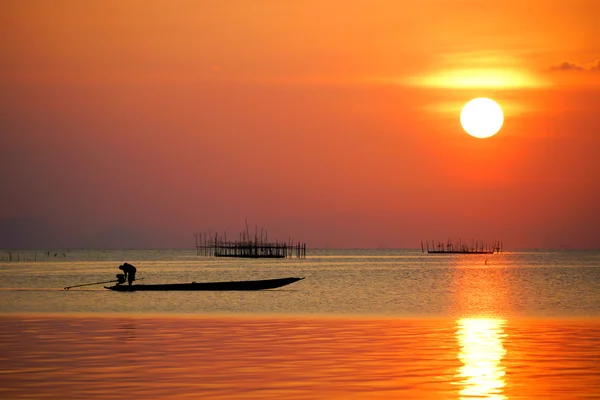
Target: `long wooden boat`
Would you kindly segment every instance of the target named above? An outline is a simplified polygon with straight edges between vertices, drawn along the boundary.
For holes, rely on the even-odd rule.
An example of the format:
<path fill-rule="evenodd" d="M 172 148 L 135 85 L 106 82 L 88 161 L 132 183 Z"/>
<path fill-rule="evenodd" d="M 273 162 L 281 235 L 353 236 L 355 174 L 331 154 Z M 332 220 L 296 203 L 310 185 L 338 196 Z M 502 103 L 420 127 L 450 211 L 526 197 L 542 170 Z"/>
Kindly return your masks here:
<path fill-rule="evenodd" d="M 251 291 L 258 290 L 273 289 L 285 286 L 303 279 L 296 277 L 290 277 L 286 278 L 261 280 L 241 281 L 205 282 L 178 283 L 170 284 L 134 284 L 130 286 L 126 284 L 119 284 L 112 286 L 105 286 L 106 289 L 123 292 L 136 291 Z"/>

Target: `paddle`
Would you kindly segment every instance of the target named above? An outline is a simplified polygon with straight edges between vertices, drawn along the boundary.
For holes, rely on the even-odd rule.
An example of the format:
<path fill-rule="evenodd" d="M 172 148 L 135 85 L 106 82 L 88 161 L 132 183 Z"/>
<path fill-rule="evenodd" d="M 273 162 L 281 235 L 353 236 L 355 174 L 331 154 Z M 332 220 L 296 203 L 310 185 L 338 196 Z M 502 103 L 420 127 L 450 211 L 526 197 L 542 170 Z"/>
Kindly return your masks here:
<path fill-rule="evenodd" d="M 64 290 L 68 290 L 73 287 L 87 286 L 90 285 L 100 284 L 114 282 L 118 282 L 118 278 L 114 280 L 105 281 L 99 282 L 89 283 L 76 285 L 70 286 L 65 287 Z"/>
<path fill-rule="evenodd" d="M 82 284 L 69 286 L 64 288 L 64 290 L 68 290 L 73 287 L 77 287 L 84 286 L 99 284 L 114 282 L 120 282 L 118 281 L 120 280 L 117 279 L 113 280 L 98 282 Z M 145 279 L 143 278 L 139 278 L 135 280 L 137 281 L 141 281 Z"/>

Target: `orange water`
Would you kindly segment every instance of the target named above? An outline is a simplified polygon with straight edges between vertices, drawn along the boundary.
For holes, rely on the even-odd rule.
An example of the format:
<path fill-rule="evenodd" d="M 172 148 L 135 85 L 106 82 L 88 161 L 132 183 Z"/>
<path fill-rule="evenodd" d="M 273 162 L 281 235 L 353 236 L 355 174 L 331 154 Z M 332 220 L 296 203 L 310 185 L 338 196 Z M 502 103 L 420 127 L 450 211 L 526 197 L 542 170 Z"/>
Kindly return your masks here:
<path fill-rule="evenodd" d="M 67 399 L 158 399 L 185 398 L 216 399 L 600 399 L 600 319 L 506 319 L 486 318 L 444 319 L 340 318 L 257 316 L 253 317 L 213 316 L 164 317 L 120 315 L 44 315 L 23 314 L 0 316 L 0 399 L 40 398 Z"/>

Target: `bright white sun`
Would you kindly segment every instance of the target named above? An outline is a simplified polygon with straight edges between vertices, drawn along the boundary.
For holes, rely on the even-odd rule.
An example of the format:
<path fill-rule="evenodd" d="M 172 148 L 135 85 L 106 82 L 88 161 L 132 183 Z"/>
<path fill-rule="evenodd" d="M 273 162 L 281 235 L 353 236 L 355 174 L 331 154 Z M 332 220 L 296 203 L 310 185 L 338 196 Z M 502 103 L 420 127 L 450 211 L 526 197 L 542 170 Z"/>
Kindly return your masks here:
<path fill-rule="evenodd" d="M 477 138 L 487 138 L 492 136 L 498 132 L 502 126 L 504 119 L 502 110 L 496 102 L 488 98 L 475 98 L 468 102 L 463 108 L 460 117 L 460 121 L 462 126 L 467 133 Z"/>

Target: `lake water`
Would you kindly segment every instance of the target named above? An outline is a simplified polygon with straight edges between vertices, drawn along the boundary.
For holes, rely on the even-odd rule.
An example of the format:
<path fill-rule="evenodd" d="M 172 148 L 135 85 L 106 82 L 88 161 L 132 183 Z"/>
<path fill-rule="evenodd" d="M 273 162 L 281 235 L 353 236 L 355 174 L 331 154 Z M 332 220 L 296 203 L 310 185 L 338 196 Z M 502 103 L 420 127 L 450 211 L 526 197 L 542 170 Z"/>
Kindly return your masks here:
<path fill-rule="evenodd" d="M 543 252 L 512 252 L 490 255 L 430 255 L 415 251 L 391 250 L 362 250 L 310 251 L 306 259 L 258 260 L 199 258 L 194 251 L 82 251 L 21 253 L 17 262 L 0 261 L 0 398 L 132 398 L 273 399 L 483 399 L 600 399 L 600 251 Z M 109 292 L 100 285 L 62 290 L 66 286 L 113 279 L 123 261 L 135 264 L 144 283 L 157 283 L 257 279 L 296 276 L 307 278 L 277 290 L 254 292 Z"/>

